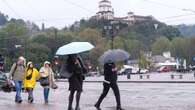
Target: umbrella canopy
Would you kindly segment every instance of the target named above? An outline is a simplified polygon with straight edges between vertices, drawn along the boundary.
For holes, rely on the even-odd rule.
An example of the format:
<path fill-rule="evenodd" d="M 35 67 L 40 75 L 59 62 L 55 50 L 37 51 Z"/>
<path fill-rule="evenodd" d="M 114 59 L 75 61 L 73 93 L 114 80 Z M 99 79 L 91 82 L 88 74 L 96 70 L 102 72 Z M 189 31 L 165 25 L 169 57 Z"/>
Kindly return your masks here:
<path fill-rule="evenodd" d="M 109 50 L 104 53 L 99 59 L 100 64 L 104 64 L 110 61 L 113 62 L 124 61 L 128 59 L 130 55 L 129 54 L 129 53 L 123 50 L 119 49 L 115 49 L 113 50 Z"/>
<path fill-rule="evenodd" d="M 65 55 L 76 54 L 88 51 L 94 48 L 94 47 L 91 43 L 87 42 L 74 42 L 70 43 L 61 47 L 57 50 L 56 55 Z"/>

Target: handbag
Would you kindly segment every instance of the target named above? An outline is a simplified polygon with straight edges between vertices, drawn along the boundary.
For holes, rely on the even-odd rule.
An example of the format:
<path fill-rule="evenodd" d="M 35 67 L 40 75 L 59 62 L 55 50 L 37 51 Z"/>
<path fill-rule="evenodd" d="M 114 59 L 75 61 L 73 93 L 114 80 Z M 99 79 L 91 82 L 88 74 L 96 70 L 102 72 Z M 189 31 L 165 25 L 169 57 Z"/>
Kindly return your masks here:
<path fill-rule="evenodd" d="M 49 76 L 47 77 L 41 77 L 40 80 L 40 85 L 44 87 L 45 86 L 49 86 L 50 85 Z"/>
<path fill-rule="evenodd" d="M 26 80 L 30 80 L 32 78 L 33 70 L 32 68 L 32 71 L 30 75 L 26 76 Z"/>
<path fill-rule="evenodd" d="M 51 88 L 53 89 L 57 89 L 58 88 L 57 84 L 53 83 L 52 82 Z"/>

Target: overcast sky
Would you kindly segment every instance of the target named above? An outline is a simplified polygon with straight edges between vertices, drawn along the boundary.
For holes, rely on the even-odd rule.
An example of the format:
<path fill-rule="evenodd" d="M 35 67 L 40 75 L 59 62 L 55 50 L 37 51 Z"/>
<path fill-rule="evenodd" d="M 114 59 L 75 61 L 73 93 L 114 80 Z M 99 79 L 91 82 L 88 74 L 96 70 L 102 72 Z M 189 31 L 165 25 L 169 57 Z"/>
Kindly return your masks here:
<path fill-rule="evenodd" d="M 94 15 L 98 10 L 98 2 L 101 0 L 0 0 L 0 11 L 6 14 L 11 18 L 12 17 L 17 18 L 21 18 L 25 20 L 29 20 L 34 22 L 39 25 L 43 22 L 45 23 L 46 27 L 54 26 L 60 28 L 67 26 L 73 23 L 74 21 L 79 20 L 82 18 L 88 18 Z M 193 0 L 111 0 L 115 13 L 115 16 L 119 17 L 126 16 L 127 12 L 131 11 L 138 15 L 151 15 L 155 17 L 157 19 L 168 24 L 195 24 L 195 5 L 194 7 L 195 1 Z M 186 11 L 182 10 L 184 9 L 189 9 Z"/>

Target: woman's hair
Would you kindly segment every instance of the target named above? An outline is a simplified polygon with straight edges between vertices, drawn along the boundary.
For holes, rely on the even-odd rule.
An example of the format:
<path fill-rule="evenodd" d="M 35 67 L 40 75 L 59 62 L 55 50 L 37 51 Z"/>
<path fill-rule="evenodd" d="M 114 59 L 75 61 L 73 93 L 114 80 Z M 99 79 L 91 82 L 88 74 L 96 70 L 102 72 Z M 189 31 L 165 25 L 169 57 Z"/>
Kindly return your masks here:
<path fill-rule="evenodd" d="M 50 65 L 48 66 L 51 67 L 51 63 L 49 61 L 45 61 L 44 64 L 44 68 L 46 64 Z"/>
<path fill-rule="evenodd" d="M 31 62 L 28 62 L 27 67 L 27 71 L 31 69 L 32 69 L 33 71 L 33 67 L 31 68 L 30 65 L 34 63 Z"/>
<path fill-rule="evenodd" d="M 75 54 L 70 54 L 72 55 L 68 55 L 68 57 L 67 61 L 70 62 L 74 62 L 77 57 L 77 55 Z"/>

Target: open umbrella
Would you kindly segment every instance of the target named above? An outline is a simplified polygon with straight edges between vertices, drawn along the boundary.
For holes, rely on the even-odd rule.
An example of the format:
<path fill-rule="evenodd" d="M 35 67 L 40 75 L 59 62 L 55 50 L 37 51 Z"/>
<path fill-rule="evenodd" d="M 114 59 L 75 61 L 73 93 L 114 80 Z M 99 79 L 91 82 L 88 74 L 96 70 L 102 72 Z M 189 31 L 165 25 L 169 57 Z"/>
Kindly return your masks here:
<path fill-rule="evenodd" d="M 87 42 L 74 42 L 70 43 L 61 47 L 57 50 L 56 55 L 65 55 L 76 54 L 88 51 L 94 48 L 94 47 L 91 43 Z"/>
<path fill-rule="evenodd" d="M 100 64 L 104 64 L 110 61 L 113 62 L 124 61 L 128 59 L 130 55 L 129 54 L 129 53 L 123 50 L 119 49 L 115 49 L 113 50 L 109 50 L 104 53 L 99 59 Z"/>

